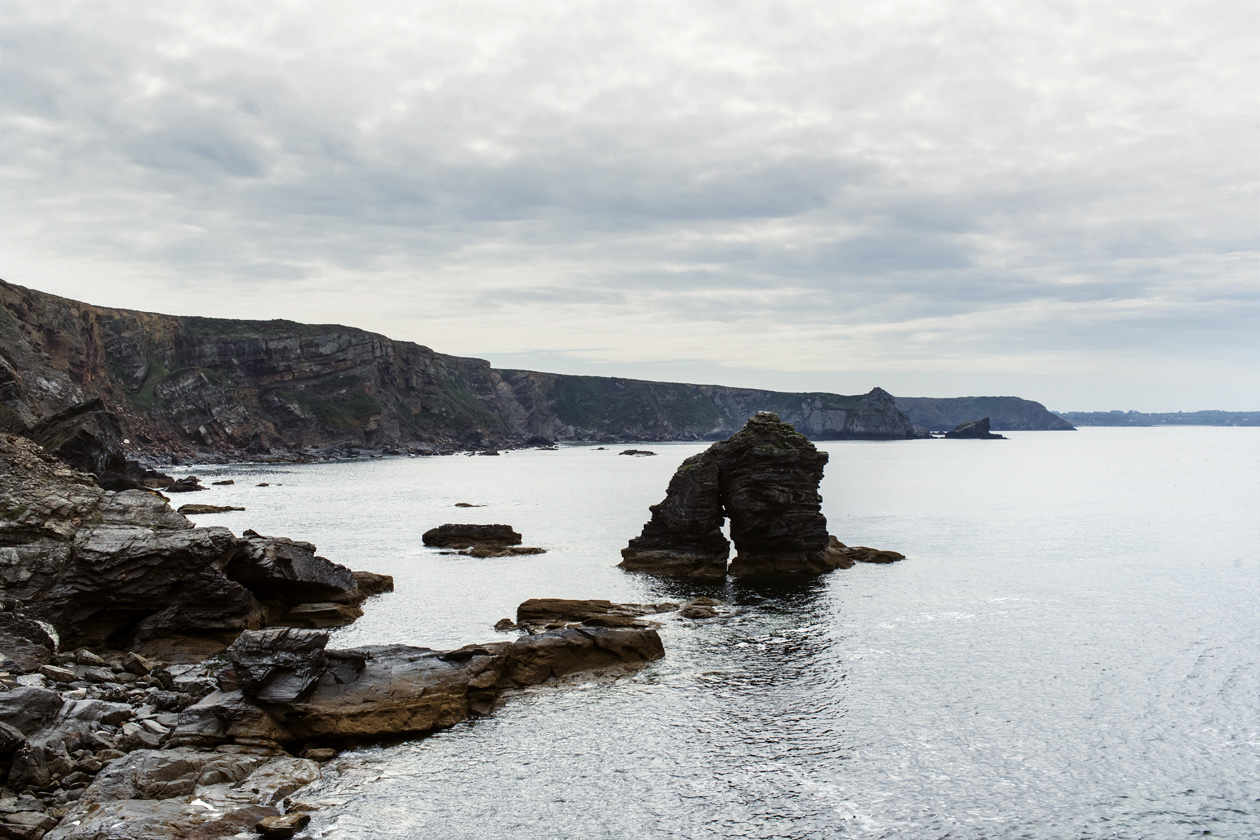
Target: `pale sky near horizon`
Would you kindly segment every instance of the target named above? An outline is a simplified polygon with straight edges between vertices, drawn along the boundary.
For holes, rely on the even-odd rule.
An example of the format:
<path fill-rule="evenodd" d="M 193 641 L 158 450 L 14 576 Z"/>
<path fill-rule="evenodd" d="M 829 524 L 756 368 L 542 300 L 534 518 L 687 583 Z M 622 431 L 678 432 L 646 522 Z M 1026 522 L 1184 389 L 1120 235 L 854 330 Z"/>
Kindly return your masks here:
<path fill-rule="evenodd" d="M 862 393 L 877 385 L 904 396 L 1021 395 L 1058 410 L 1260 409 L 1260 6 L 1252 0 L 761 2 L 549 0 L 389 3 L 0 0 L 0 278 L 100 305 L 171 313 L 347 324 L 508 367 L 806 391 Z"/>

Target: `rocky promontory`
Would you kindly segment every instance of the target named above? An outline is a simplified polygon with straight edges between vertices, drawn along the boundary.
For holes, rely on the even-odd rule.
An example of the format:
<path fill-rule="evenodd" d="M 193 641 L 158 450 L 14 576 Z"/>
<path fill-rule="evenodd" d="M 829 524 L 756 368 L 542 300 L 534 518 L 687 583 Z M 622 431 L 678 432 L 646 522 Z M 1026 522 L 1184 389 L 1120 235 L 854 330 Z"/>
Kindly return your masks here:
<path fill-rule="evenodd" d="M 196 527 L 157 493 L 139 490 L 107 491 L 95 484 L 92 476 L 74 471 L 20 436 L 0 434 L 0 593 L 21 605 L 23 613 L 54 626 L 63 645 L 161 646 L 175 640 L 210 646 L 243 630 L 284 623 L 289 613 L 308 604 L 334 602 L 353 607 L 366 598 L 352 570 L 317 555 L 313 544 L 245 532 L 240 538 L 224 527 Z"/>

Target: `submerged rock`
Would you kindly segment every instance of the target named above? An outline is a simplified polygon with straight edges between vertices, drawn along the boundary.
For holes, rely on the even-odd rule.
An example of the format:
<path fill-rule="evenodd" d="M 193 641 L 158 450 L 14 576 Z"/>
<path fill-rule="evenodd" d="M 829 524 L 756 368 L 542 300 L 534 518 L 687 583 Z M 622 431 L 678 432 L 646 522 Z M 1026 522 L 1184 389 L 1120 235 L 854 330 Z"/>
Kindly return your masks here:
<path fill-rule="evenodd" d="M 732 574 L 819 573 L 833 570 L 842 564 L 830 547 L 818 489 L 829 456 L 773 414 L 760 411 L 737 434 L 684 461 L 672 477 L 664 501 L 651 507 L 652 518 L 622 552 L 622 568 L 673 577 L 712 579 L 725 577 L 729 545 L 720 528 L 729 515 L 731 535 L 737 554 L 729 569 Z"/>
<path fill-rule="evenodd" d="M 178 513 L 185 515 L 196 515 L 213 514 L 238 511 L 244 511 L 246 508 L 233 506 L 221 506 L 205 504 L 186 504 L 178 507 Z"/>

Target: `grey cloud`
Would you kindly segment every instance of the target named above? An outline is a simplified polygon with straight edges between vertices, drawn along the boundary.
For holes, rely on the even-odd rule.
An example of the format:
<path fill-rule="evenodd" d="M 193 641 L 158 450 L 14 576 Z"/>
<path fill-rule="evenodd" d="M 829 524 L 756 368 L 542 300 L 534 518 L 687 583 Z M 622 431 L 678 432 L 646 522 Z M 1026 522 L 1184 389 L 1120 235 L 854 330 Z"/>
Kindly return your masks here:
<path fill-rule="evenodd" d="M 78 269 L 64 255 L 162 278 L 169 297 L 150 306 L 183 311 L 206 284 L 248 285 L 256 301 L 367 279 L 383 298 L 430 295 L 495 314 L 456 335 L 405 335 L 444 350 L 445 341 L 495 340 L 514 306 L 534 318 L 642 317 L 660 323 L 779 327 L 872 324 L 913 335 L 917 321 L 933 318 L 964 368 L 968 353 L 1053 354 L 1062 341 L 1160 356 L 1169 346 L 1255 350 L 1254 299 L 1238 290 L 1260 251 L 1255 184 L 1257 13 L 1250 2 L 1026 3 L 1002 15 L 972 4 L 724 3 L 391 4 L 274 6 L 229 2 L 207 4 L 65 3 L 7 3 L 0 32 L 0 124 L 5 136 L 5 226 L 26 233 L 10 247 L 40 273 L 6 278 L 65 293 Z M 1059 314 L 982 335 L 968 325 L 1019 307 Z"/>

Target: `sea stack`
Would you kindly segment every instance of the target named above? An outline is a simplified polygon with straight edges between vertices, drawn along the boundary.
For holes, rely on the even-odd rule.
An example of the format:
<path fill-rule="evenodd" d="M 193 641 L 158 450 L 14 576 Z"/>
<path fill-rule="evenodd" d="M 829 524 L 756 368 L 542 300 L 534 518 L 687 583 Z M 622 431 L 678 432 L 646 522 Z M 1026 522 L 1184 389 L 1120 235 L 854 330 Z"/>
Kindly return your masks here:
<path fill-rule="evenodd" d="M 759 412 L 735 435 L 684 461 L 672 477 L 664 501 L 651 507 L 652 516 L 639 537 L 632 539 L 623 552 L 622 568 L 670 577 L 717 580 L 727 575 L 728 542 L 720 530 L 724 520 L 729 515 L 736 556 L 728 572 L 737 575 L 777 573 L 823 573 L 845 565 L 844 558 L 830 547 L 818 489 L 829 456 L 773 413 Z"/>

